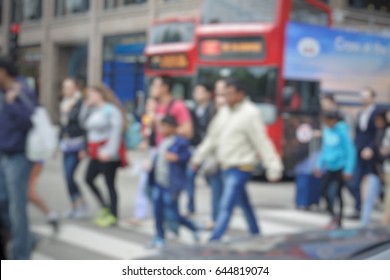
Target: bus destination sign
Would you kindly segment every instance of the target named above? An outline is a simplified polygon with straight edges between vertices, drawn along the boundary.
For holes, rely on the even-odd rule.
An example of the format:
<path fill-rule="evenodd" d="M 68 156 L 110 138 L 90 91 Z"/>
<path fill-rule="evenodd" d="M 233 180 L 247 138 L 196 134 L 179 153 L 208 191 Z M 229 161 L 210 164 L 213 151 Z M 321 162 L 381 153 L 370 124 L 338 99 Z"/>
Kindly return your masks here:
<path fill-rule="evenodd" d="M 211 38 L 203 39 L 200 44 L 200 50 L 201 58 L 205 60 L 231 60 L 242 59 L 246 60 L 259 59 L 263 59 L 265 55 L 265 48 L 264 39 L 260 37 L 239 37 L 235 38 Z"/>
<path fill-rule="evenodd" d="M 154 55 L 149 58 L 149 63 L 150 69 L 157 70 L 180 70 L 187 69 L 189 65 L 188 57 L 184 54 L 163 54 L 161 55 Z"/>

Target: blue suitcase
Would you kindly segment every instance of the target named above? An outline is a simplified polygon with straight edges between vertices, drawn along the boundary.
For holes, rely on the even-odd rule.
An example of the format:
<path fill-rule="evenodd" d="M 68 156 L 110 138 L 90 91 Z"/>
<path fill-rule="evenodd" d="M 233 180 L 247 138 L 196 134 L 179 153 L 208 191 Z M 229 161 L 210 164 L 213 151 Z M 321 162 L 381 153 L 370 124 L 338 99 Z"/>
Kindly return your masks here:
<path fill-rule="evenodd" d="M 297 174 L 295 179 L 296 187 L 296 204 L 297 208 L 304 209 L 308 209 L 312 206 L 316 205 L 318 206 L 320 202 L 321 192 L 321 179 L 317 178 L 310 174 Z"/>

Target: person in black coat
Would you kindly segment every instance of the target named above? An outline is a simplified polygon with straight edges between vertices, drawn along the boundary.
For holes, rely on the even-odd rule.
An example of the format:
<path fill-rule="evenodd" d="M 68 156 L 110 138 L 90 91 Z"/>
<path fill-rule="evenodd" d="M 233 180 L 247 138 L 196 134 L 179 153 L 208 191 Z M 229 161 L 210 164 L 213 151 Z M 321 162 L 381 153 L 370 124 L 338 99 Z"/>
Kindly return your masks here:
<path fill-rule="evenodd" d="M 191 111 L 192 120 L 194 129 L 194 135 L 191 140 L 191 144 L 194 149 L 201 143 L 205 136 L 207 132 L 208 127 L 215 113 L 215 106 L 212 100 L 213 90 L 209 85 L 205 84 L 198 84 L 194 89 L 193 97 L 196 104 L 194 108 Z M 195 179 L 197 174 L 198 173 L 188 166 L 187 179 L 188 205 L 187 207 L 190 214 L 194 214 L 195 210 Z"/>
<path fill-rule="evenodd" d="M 359 112 L 356 125 L 355 138 L 355 143 L 357 151 L 357 164 L 352 181 L 348 185 L 348 187 L 355 200 L 355 213 L 349 218 L 359 219 L 362 207 L 361 196 L 361 183 L 364 177 L 368 175 L 372 175 L 371 178 L 376 182 L 377 174 L 375 156 L 375 140 L 376 134 L 375 117 L 378 113 L 378 109 L 375 103 L 376 92 L 370 88 L 366 88 L 361 91 L 361 97 L 364 109 Z"/>

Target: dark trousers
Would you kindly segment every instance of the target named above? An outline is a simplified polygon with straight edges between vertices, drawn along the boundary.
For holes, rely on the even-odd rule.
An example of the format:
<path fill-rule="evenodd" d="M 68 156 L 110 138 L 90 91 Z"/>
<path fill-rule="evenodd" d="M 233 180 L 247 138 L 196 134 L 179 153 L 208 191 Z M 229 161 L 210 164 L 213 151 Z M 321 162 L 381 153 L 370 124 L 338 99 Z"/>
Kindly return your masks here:
<path fill-rule="evenodd" d="M 119 168 L 120 164 L 119 162 L 108 162 L 104 163 L 97 160 L 91 160 L 87 169 L 86 178 L 86 183 L 87 183 L 102 207 L 109 207 L 112 213 L 116 217 L 118 217 L 118 202 L 117 193 L 115 185 L 115 181 L 118 168 Z M 103 197 L 101 193 L 95 184 L 95 180 L 100 173 L 104 176 L 105 182 L 108 189 L 110 200 L 110 206 L 108 206 Z"/>
<path fill-rule="evenodd" d="M 65 177 L 68 189 L 69 196 L 73 204 L 74 203 L 82 196 L 78 185 L 75 180 L 75 173 L 80 162 L 78 152 L 65 152 L 63 158 L 63 162 Z"/>
<path fill-rule="evenodd" d="M 376 174 L 377 173 L 375 167 L 375 161 L 371 160 L 370 161 L 362 160 L 359 156 L 358 158 L 353 176 L 352 180 L 347 184 L 348 189 L 355 201 L 355 208 L 356 212 L 360 212 L 361 208 L 361 183 L 363 179 L 366 175 L 372 174 Z"/>
<path fill-rule="evenodd" d="M 333 220 L 337 221 L 341 227 L 341 223 L 343 214 L 343 206 L 342 189 L 344 185 L 343 173 L 341 169 L 338 171 L 327 171 L 323 178 L 322 185 L 322 195 L 325 199 L 327 203 L 327 209 Z M 332 187 L 336 187 L 335 194 L 333 202 L 329 195 L 329 190 Z M 334 207 L 337 202 L 339 203 L 339 213 L 335 213 Z"/>

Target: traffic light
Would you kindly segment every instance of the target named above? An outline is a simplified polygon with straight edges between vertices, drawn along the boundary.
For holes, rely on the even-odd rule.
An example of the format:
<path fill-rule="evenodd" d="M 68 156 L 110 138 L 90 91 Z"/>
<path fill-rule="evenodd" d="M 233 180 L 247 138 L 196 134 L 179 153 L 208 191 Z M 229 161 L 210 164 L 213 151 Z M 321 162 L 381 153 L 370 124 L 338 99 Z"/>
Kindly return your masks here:
<path fill-rule="evenodd" d="M 19 46 L 18 41 L 20 30 L 20 24 L 18 23 L 12 23 L 10 27 L 9 34 L 9 55 L 11 59 L 15 62 L 18 60 L 18 50 Z"/>

